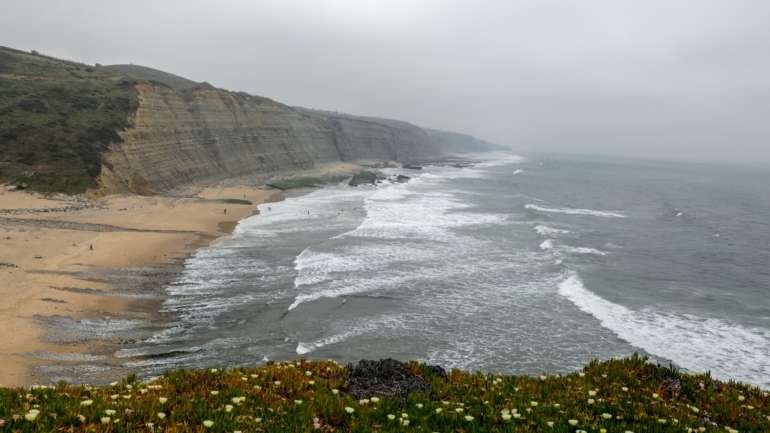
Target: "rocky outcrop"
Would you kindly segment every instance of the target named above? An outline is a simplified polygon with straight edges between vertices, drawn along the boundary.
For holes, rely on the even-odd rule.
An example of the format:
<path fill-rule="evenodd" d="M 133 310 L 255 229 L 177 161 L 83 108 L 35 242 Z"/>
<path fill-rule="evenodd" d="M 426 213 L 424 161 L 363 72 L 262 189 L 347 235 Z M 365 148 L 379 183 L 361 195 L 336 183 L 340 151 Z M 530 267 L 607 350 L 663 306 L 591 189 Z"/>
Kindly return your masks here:
<path fill-rule="evenodd" d="M 129 191 L 141 193 L 163 192 L 194 184 L 214 182 L 234 177 L 251 176 L 256 179 L 267 178 L 282 172 L 312 168 L 315 164 L 337 161 L 382 160 L 407 163 L 429 159 L 457 149 L 436 138 L 435 133 L 405 122 L 356 116 L 290 107 L 265 98 L 222 90 L 209 85 L 174 87 L 154 81 L 137 84 L 139 106 L 132 121 L 133 127 L 122 133 L 123 142 L 113 144 L 105 156 L 100 182 L 108 191 Z"/>

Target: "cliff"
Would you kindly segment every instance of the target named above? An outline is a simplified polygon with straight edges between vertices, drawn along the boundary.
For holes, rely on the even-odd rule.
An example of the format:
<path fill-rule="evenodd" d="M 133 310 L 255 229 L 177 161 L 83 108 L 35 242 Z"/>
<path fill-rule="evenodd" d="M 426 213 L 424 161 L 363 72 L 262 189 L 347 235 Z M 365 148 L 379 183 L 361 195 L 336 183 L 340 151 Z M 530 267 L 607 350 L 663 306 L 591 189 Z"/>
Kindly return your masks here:
<path fill-rule="evenodd" d="M 0 148 L 26 141 L 40 125 L 41 114 L 24 108 L 20 101 L 9 97 L 21 82 L 27 86 L 22 92 L 32 93 L 41 82 L 63 94 L 76 83 L 82 91 L 102 98 L 88 106 L 78 108 L 78 114 L 91 115 L 100 130 L 114 132 L 75 141 L 90 164 L 71 189 L 51 185 L 48 190 L 78 191 L 88 187 L 99 187 L 109 192 L 124 191 L 143 193 L 164 192 L 191 185 L 244 176 L 263 178 L 282 172 L 309 168 L 318 163 L 367 159 L 390 160 L 408 163 L 463 151 L 492 150 L 494 146 L 470 136 L 424 129 L 405 122 L 291 107 L 266 98 L 216 88 L 207 83 L 199 83 L 165 72 L 134 65 L 92 67 L 13 50 L 0 48 L 0 72 L 6 70 L 14 73 L 0 74 L 0 112 L 24 112 L 12 131 L 0 120 L 0 138 L 6 141 Z M 54 141 L 61 126 L 55 122 L 45 122 L 46 137 L 40 138 L 33 164 L 25 164 L 24 158 L 17 155 L 4 161 L 9 169 L 4 170 L 0 155 L 0 179 L 18 183 L 19 173 L 26 173 L 31 180 L 52 168 L 38 161 L 68 162 L 73 152 L 62 152 Z M 49 106 L 64 98 L 55 92 L 39 95 L 38 106 Z M 102 119 L 104 108 L 113 105 L 116 97 L 123 102 L 108 120 Z M 66 121 L 79 104 L 62 104 L 59 115 Z M 114 122 L 114 115 L 122 116 L 123 122 Z M 87 76 L 72 71 L 92 71 Z M 67 98 L 78 98 L 68 93 Z"/>

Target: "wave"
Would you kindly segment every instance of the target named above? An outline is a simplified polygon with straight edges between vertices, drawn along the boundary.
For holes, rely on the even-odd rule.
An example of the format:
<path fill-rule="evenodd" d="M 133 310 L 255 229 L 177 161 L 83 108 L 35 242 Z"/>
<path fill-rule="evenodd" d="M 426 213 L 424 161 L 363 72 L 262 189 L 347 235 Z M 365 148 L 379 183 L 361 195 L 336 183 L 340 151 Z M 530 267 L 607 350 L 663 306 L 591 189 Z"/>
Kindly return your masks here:
<path fill-rule="evenodd" d="M 559 248 L 567 253 L 576 254 L 582 254 L 603 256 L 607 256 L 609 253 L 604 251 L 593 248 L 587 247 L 576 247 L 564 245 Z"/>
<path fill-rule="evenodd" d="M 555 213 L 571 215 L 581 215 L 602 217 L 611 218 L 626 218 L 626 215 L 617 212 L 593 210 L 589 209 L 567 208 L 549 208 L 540 206 L 533 204 L 526 204 L 525 208 L 532 210 L 549 213 Z"/>
<path fill-rule="evenodd" d="M 513 173 L 513 175 L 518 175 L 524 173 L 524 170 L 522 169 L 516 169 Z"/>
<path fill-rule="evenodd" d="M 636 311 L 603 299 L 586 288 L 577 273 L 571 273 L 558 285 L 558 293 L 568 299 L 580 309 L 598 319 L 604 327 L 612 331 L 620 338 L 652 354 L 668 359 L 685 368 L 696 371 L 710 371 L 714 376 L 724 379 L 735 379 L 763 386 L 770 386 L 770 331 L 756 328 L 750 328 L 718 319 L 697 317 L 693 315 L 661 312 L 649 309 Z"/>
<path fill-rule="evenodd" d="M 570 231 L 562 229 L 554 228 L 548 226 L 542 225 L 538 225 L 533 228 L 536 232 L 542 236 L 551 236 L 570 233 Z"/>
<path fill-rule="evenodd" d="M 548 239 L 544 241 L 538 246 L 543 250 L 550 250 L 554 248 L 554 244 L 553 240 L 549 239 Z"/>

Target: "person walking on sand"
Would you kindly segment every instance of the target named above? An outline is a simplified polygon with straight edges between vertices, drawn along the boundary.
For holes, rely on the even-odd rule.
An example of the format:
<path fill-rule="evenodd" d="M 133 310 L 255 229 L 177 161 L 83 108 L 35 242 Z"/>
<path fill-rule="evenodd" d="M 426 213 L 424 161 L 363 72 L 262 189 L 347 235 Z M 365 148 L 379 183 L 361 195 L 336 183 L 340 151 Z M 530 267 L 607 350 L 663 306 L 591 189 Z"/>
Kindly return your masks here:
<path fill-rule="evenodd" d="M 227 211 L 226 207 L 223 211 L 224 215 L 228 214 L 227 213 Z"/>

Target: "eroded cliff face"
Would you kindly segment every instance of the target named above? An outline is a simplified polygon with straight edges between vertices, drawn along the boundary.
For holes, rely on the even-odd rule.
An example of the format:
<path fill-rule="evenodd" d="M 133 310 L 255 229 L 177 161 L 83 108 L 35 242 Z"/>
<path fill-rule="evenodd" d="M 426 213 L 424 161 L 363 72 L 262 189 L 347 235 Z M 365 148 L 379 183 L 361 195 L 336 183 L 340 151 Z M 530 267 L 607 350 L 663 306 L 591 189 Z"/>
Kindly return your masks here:
<path fill-rule="evenodd" d="M 204 86 L 181 90 L 157 84 L 137 83 L 139 105 L 132 122 L 133 126 L 122 133 L 123 142 L 114 144 L 104 156 L 101 183 L 107 191 L 128 191 L 142 193 L 164 192 L 196 184 L 203 184 L 236 177 L 249 176 L 264 178 L 283 172 L 310 168 L 319 163 L 373 159 L 407 162 L 439 156 L 443 152 L 441 143 L 431 132 L 405 122 L 361 117 L 289 107 L 268 99 Z"/>
<path fill-rule="evenodd" d="M 138 84 L 139 107 L 135 114 L 132 127 L 123 133 L 123 143 L 114 144 L 104 158 L 102 181 L 107 189 L 140 192 L 165 191 L 199 182 L 209 182 L 251 174 L 267 175 L 281 171 L 309 168 L 315 163 L 339 160 L 340 156 L 334 145 L 331 132 L 322 121 L 308 117 L 270 100 L 212 88 L 199 88 L 183 92 L 176 91 L 166 87 L 148 84 Z"/>

